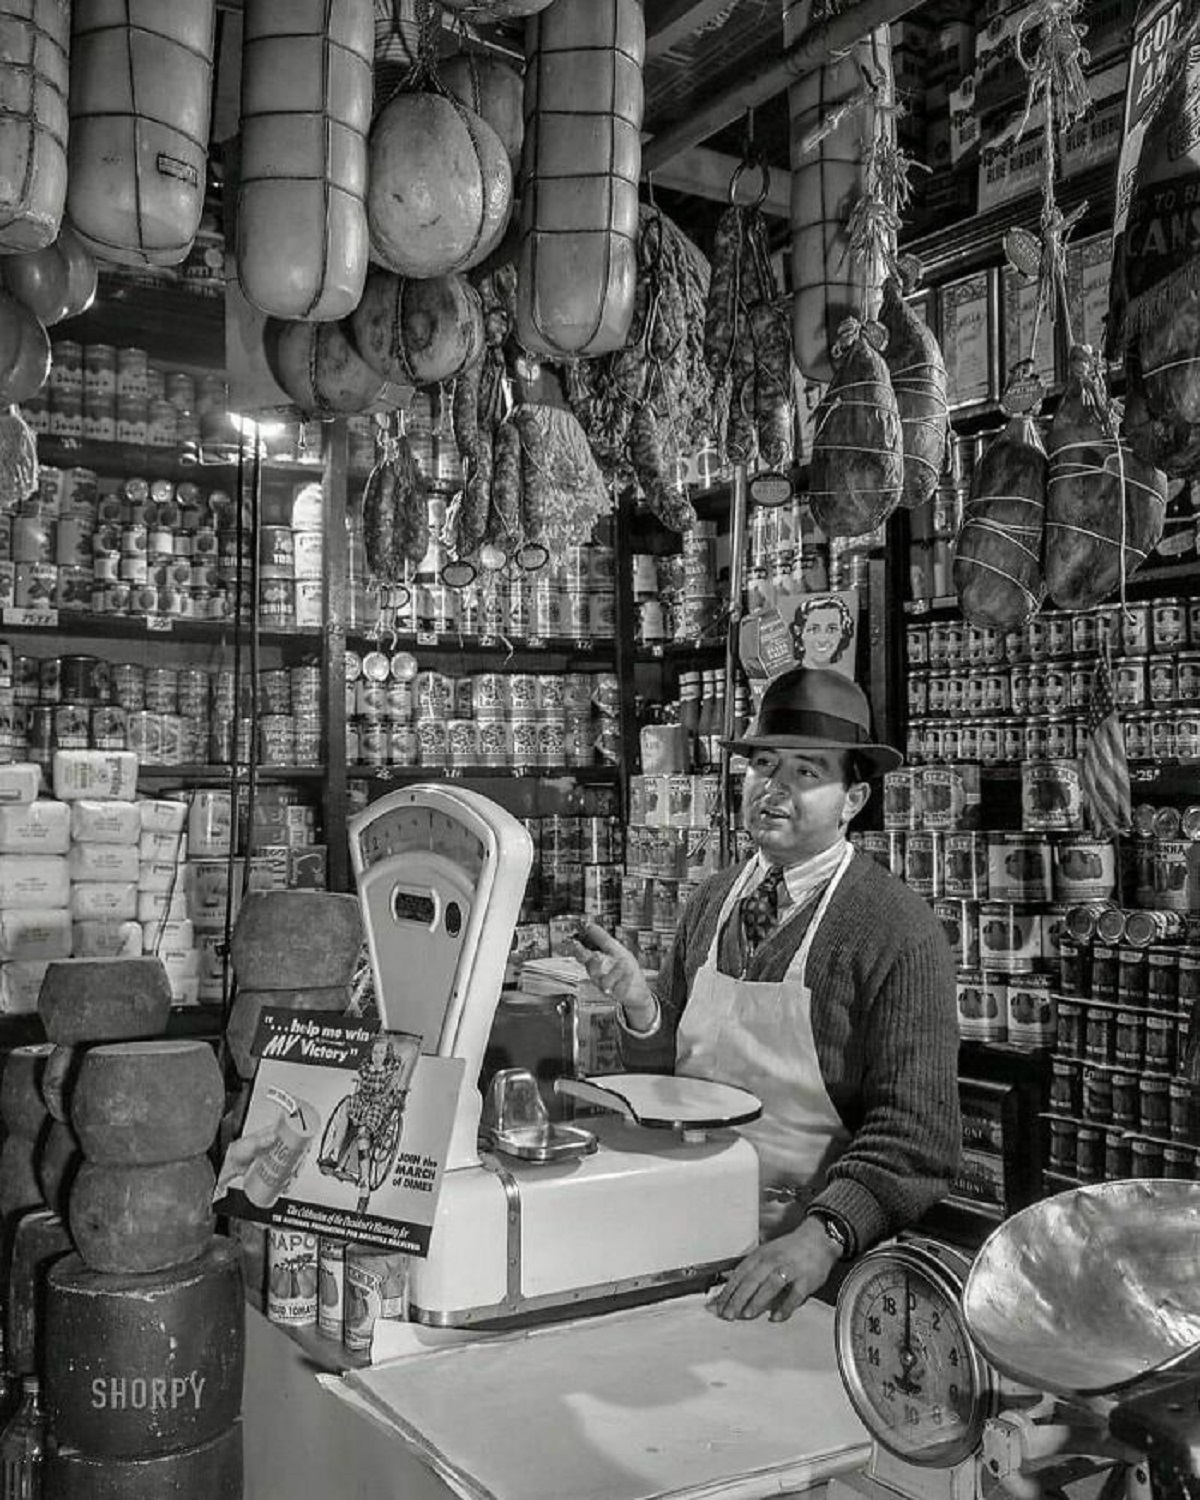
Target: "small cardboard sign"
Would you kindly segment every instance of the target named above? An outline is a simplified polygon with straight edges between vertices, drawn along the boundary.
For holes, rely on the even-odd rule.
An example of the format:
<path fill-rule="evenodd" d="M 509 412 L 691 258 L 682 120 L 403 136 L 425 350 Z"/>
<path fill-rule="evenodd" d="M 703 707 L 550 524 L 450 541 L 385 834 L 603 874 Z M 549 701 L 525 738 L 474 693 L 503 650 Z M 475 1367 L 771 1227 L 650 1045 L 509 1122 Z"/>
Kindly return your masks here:
<path fill-rule="evenodd" d="M 373 1244 L 387 1250 L 427 1257 L 464 1068 L 463 1060 L 423 1055 L 420 1035 L 376 1029 L 341 1013 L 264 1009 L 251 1051 L 260 1059 L 242 1131 L 226 1151 L 217 1182 L 214 1208 L 221 1214 Z"/>
<path fill-rule="evenodd" d="M 837 671 L 854 680 L 859 603 L 856 589 L 816 594 L 777 589 L 772 603 L 749 614 L 740 624 L 739 657 L 754 690 L 761 691 L 771 679 L 798 665 L 821 667 Z"/>

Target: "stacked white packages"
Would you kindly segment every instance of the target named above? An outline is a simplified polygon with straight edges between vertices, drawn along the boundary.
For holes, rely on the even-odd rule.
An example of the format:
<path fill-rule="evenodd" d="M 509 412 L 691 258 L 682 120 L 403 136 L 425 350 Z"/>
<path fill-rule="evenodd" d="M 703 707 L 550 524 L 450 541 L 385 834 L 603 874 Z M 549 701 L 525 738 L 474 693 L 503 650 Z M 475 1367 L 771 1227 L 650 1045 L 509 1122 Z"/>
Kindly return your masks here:
<path fill-rule="evenodd" d="M 72 955 L 68 851 L 70 842 L 70 809 L 63 801 L 35 800 L 39 782 L 37 765 L 2 766 L 0 781 L 0 1011 L 12 1014 L 33 1013 L 48 962 Z"/>
<path fill-rule="evenodd" d="M 130 800 L 102 800 L 83 798 L 71 803 L 71 846 L 69 857 L 72 886 L 71 897 L 75 957 L 104 957 L 133 956 L 141 954 L 141 934 L 136 922 L 139 820 L 138 804 Z"/>
<path fill-rule="evenodd" d="M 189 916 L 185 826 L 188 805 L 176 800 L 144 800 L 137 804 L 140 816 L 138 843 L 137 918 L 140 929 L 141 951 L 159 956 L 166 970 L 175 1004 L 195 1004 L 200 996 L 200 957 Z"/>

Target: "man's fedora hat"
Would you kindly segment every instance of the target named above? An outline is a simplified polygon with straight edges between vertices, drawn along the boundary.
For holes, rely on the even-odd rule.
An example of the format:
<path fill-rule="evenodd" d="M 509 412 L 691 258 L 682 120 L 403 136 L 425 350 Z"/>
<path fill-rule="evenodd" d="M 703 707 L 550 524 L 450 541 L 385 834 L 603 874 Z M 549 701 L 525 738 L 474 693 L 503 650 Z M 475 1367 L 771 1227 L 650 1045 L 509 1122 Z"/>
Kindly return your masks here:
<path fill-rule="evenodd" d="M 771 680 L 764 692 L 757 717 L 745 735 L 727 742 L 729 749 L 746 754 L 761 749 L 853 750 L 864 778 L 878 776 L 903 764 L 903 756 L 891 747 L 872 741 L 870 704 L 864 692 L 846 676 L 830 669 L 797 667 Z"/>

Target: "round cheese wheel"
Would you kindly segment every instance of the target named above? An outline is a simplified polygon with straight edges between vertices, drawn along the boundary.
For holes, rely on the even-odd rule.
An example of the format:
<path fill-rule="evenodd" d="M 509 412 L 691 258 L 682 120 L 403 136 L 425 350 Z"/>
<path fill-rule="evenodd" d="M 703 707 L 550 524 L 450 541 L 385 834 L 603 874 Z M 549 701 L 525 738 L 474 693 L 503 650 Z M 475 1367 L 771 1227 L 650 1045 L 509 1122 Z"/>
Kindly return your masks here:
<path fill-rule="evenodd" d="M 66 318 L 74 317 L 87 310 L 94 300 L 97 292 L 98 276 L 96 261 L 78 234 L 64 220 L 55 245 L 66 261 L 68 273 L 67 306 Z"/>
<path fill-rule="evenodd" d="M 52 1266 L 47 1283 L 44 1375 L 47 1407 L 59 1446 L 100 1458 L 117 1456 L 149 1458 L 209 1442 L 233 1425 L 240 1412 L 245 1346 L 243 1289 L 239 1253 L 226 1239 L 212 1239 L 203 1254 L 186 1265 L 152 1275 L 98 1275 L 73 1254 Z"/>
<path fill-rule="evenodd" d="M 43 1201 L 36 1169 L 38 1142 L 21 1136 L 9 1134 L 0 1146 L 0 1218 L 29 1209 L 42 1209 Z"/>
<path fill-rule="evenodd" d="M 515 179 L 519 168 L 524 134 L 523 97 L 524 87 L 521 75 L 515 68 L 498 58 L 485 54 L 473 54 L 464 52 L 442 61 L 439 67 L 440 81 L 460 102 L 480 115 L 499 137 L 508 155 Z"/>
<path fill-rule="evenodd" d="M 174 1500 L 243 1500 L 243 1443 L 241 1422 L 236 1422 L 208 1442 L 154 1458 L 107 1458 L 63 1448 L 45 1459 L 45 1492 L 59 1500 Z"/>
<path fill-rule="evenodd" d="M 171 1006 L 171 986 L 160 958 L 150 956 L 139 958 L 103 958 L 54 961 L 48 968 L 39 996 L 38 1011 L 49 1040 L 64 1045 L 141 1039 L 161 1035 L 166 1026 Z"/>
<path fill-rule="evenodd" d="M 79 1254 L 92 1270 L 116 1275 L 161 1271 L 184 1263 L 202 1253 L 212 1236 L 214 1221 L 211 1206 L 215 1177 L 206 1154 L 185 1160 L 148 1166 L 110 1166 L 83 1161 L 75 1178 L 69 1198 L 69 1223 Z"/>
<path fill-rule="evenodd" d="M 377 266 L 368 277 L 364 293 L 350 320 L 356 348 L 371 367 L 391 382 L 431 385 L 452 379 L 481 355 L 484 342 L 482 305 L 479 295 L 465 278 L 455 274 L 419 280 L 400 277 Z"/>
<path fill-rule="evenodd" d="M 44 1348 L 44 1294 L 50 1267 L 73 1249 L 67 1226 L 55 1212 L 38 1212 L 25 1215 L 17 1224 L 13 1236 L 5 1302 L 5 1352 L 7 1368 L 15 1375 L 41 1374 Z"/>
<path fill-rule="evenodd" d="M 328 417 L 362 413 L 385 399 L 386 382 L 360 357 L 341 322 L 316 323 L 268 319 L 264 331 L 264 352 L 275 378 L 291 401 L 306 416 Z"/>
<path fill-rule="evenodd" d="M 286 890 L 251 893 L 242 901 L 231 943 L 231 957 L 240 987 L 256 990 L 302 990 L 350 984 L 359 956 L 363 937 L 360 905 L 357 896 L 320 891 Z"/>
<path fill-rule="evenodd" d="M 42 1098 L 51 1117 L 56 1121 L 67 1122 L 70 1117 L 70 1098 L 83 1056 L 82 1049 L 70 1046 L 54 1045 L 45 1066 L 41 1083 Z"/>
<path fill-rule="evenodd" d="M 214 1052 L 204 1040 L 158 1040 L 100 1045 L 87 1050 L 71 1099 L 71 1120 L 87 1161 L 107 1165 L 145 1165 L 181 1161 L 208 1150 L 219 1126 L 224 1100 L 223 1080 Z"/>
<path fill-rule="evenodd" d="M 0 263 L 0 271 L 5 289 L 45 326 L 51 326 L 66 317 L 68 309 L 69 271 L 66 257 L 59 251 L 57 241 L 42 249 L 4 258 Z"/>
<path fill-rule="evenodd" d="M 42 1083 L 52 1048 L 50 1044 L 41 1043 L 15 1047 L 3 1058 L 3 1071 L 0 1075 L 0 1120 L 9 1134 L 36 1140 L 46 1123 L 49 1114 L 42 1093 Z"/>
<path fill-rule="evenodd" d="M 0 404 L 7 405 L 25 400 L 37 393 L 45 383 L 50 370 L 51 358 L 50 342 L 44 326 L 30 310 L 10 294 L 0 291 Z"/>
<path fill-rule="evenodd" d="M 35 1159 L 36 1172 L 43 1199 L 49 1209 L 60 1215 L 66 1215 L 71 1185 L 83 1159 L 78 1140 L 69 1124 L 53 1119 Z"/>

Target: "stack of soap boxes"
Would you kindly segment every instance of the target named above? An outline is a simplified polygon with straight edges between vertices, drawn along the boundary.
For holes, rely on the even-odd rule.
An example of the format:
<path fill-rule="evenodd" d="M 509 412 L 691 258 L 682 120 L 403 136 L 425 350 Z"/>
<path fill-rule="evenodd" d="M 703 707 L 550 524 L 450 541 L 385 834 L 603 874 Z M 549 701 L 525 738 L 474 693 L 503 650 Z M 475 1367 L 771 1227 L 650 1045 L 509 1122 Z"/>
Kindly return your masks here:
<path fill-rule="evenodd" d="M 138 758 L 131 752 L 59 751 L 53 756 L 52 796 L 39 796 L 41 772 L 35 764 L 0 765 L 0 1012 L 33 1012 L 48 962 L 69 957 L 114 957 L 158 953 L 168 974 L 174 1004 L 195 1003 L 198 997 L 199 959 L 183 886 L 187 805 L 176 801 L 136 800 Z"/>

